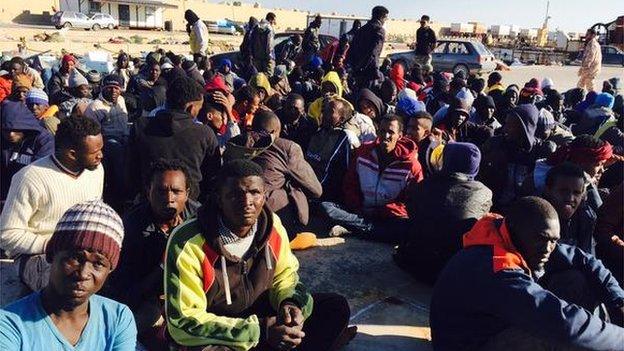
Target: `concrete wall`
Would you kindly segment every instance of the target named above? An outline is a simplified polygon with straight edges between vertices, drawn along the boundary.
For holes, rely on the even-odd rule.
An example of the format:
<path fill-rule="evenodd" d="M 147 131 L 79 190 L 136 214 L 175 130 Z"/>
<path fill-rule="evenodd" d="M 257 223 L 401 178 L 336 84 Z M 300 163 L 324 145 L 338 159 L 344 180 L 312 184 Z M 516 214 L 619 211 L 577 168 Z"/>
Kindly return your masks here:
<path fill-rule="evenodd" d="M 50 18 L 53 13 L 52 7 L 59 8 L 59 0 L 0 0 L 0 22 L 32 23 L 37 24 L 50 23 Z M 26 2 L 28 5 L 24 6 Z"/>
<path fill-rule="evenodd" d="M 246 23 L 251 15 L 262 20 L 269 11 L 276 13 L 277 19 L 276 31 L 295 30 L 304 30 L 306 26 L 309 12 L 295 9 L 273 9 L 258 7 L 248 3 L 244 3 L 239 6 L 235 6 L 228 4 L 219 4 L 212 0 L 167 0 L 171 4 L 179 7 L 162 9 L 162 14 L 156 14 L 162 17 L 162 21 L 172 20 L 174 30 L 185 30 L 184 12 L 188 9 L 192 9 L 204 20 L 214 21 L 227 18 L 232 20 Z M 71 8 L 77 10 L 78 2 L 81 1 L 81 12 L 88 13 L 88 0 L 0 0 L 0 22 L 11 22 L 24 11 L 24 1 L 28 1 L 28 8 L 31 13 L 40 15 L 45 11 L 52 13 L 53 6 L 57 9 L 64 9 Z M 392 19 L 386 23 L 386 31 L 389 39 L 410 42 L 415 42 L 415 33 L 419 26 L 418 20 Z M 110 4 L 110 12 L 108 3 L 103 3 L 101 7 L 102 12 L 112 14 L 116 19 L 118 16 L 118 4 Z M 136 19 L 135 5 L 130 5 L 131 20 Z M 438 23 L 431 23 L 432 28 L 438 33 L 442 25 Z M 144 11 L 140 8 L 139 19 L 144 18 Z M 157 23 L 161 21 L 156 17 Z"/>

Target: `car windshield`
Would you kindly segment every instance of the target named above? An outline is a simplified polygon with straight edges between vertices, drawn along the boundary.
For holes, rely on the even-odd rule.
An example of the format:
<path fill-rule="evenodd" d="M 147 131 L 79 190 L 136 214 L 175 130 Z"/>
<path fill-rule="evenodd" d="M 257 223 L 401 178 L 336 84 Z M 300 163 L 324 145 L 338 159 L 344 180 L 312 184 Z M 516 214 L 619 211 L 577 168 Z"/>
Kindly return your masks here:
<path fill-rule="evenodd" d="M 472 44 L 476 50 L 480 55 L 492 55 L 490 51 L 481 43 L 475 42 L 472 43 Z"/>

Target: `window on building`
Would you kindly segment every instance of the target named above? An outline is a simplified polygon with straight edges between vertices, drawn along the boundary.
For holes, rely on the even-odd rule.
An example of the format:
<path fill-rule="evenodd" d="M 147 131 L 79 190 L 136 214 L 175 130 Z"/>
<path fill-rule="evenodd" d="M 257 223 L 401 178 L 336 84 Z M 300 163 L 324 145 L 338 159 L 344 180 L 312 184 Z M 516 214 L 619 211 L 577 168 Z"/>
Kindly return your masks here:
<path fill-rule="evenodd" d="M 92 1 L 90 0 L 89 3 L 89 11 L 90 13 L 94 13 L 101 12 L 101 3 L 99 2 Z"/>

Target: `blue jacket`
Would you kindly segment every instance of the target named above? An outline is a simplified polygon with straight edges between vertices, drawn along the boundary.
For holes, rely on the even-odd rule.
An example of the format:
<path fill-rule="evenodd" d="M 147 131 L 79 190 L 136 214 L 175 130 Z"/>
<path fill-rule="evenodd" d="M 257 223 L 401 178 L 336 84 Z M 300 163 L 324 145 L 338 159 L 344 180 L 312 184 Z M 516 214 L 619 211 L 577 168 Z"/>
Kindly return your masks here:
<path fill-rule="evenodd" d="M 6 100 L 0 106 L 0 120 L 2 131 L 20 131 L 25 133 L 24 137 L 19 143 L 12 143 L 2 137 L 1 147 L 2 149 L 2 162 L 0 166 L 1 182 L 1 187 L 0 200 L 5 199 L 9 189 L 12 176 L 22 168 L 38 159 L 48 156 L 54 152 L 54 138 L 52 134 L 46 130 L 42 123 L 36 119 L 32 113 L 23 103 Z"/>
<path fill-rule="evenodd" d="M 432 298 L 430 318 L 434 350 L 478 350 L 492 337 L 510 327 L 515 327 L 542 338 L 593 350 L 621 350 L 624 345 L 624 329 L 606 322 L 580 307 L 562 300 L 538 284 L 529 272 L 524 260 L 513 246 L 502 216 L 490 214 L 482 218 L 463 238 L 464 248 L 450 260 L 437 281 Z M 585 274 L 589 283 L 595 287 L 601 301 L 608 305 L 614 305 L 624 300 L 624 292 L 611 274 L 600 261 L 576 248 L 563 244 L 558 244 L 545 267 L 547 274 L 562 270 L 576 269 Z"/>

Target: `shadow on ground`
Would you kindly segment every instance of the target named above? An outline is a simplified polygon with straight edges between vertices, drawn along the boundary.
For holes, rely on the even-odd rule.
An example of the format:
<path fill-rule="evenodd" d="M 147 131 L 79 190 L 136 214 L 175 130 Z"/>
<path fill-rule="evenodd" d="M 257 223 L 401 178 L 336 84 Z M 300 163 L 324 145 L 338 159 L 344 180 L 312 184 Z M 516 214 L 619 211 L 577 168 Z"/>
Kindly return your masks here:
<path fill-rule="evenodd" d="M 351 307 L 352 317 L 351 323 L 358 326 L 358 334 L 345 350 L 349 351 L 386 350 L 431 350 L 429 320 L 429 303 L 431 292 L 431 287 L 419 283 L 396 266 L 392 260 L 392 246 L 348 237 L 344 239 L 319 239 L 322 246 L 294 253 L 299 258 L 301 280 L 312 292 L 336 292 L 346 296 Z"/>

